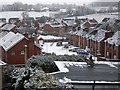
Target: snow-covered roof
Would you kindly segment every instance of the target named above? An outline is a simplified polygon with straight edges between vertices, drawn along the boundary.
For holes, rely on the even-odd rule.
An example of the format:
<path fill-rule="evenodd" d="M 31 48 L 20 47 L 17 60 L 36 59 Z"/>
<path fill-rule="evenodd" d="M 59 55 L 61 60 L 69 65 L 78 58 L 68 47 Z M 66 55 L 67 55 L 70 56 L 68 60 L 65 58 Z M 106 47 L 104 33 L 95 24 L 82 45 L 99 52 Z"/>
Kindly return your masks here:
<path fill-rule="evenodd" d="M 1 38 L 7 34 L 9 33 L 6 31 L 0 33 L 0 38 Z"/>
<path fill-rule="evenodd" d="M 72 29 L 69 33 L 69 34 L 74 35 L 80 36 L 82 32 L 82 30 L 78 30 L 74 31 Z"/>
<path fill-rule="evenodd" d="M 117 31 L 112 37 L 107 39 L 108 43 L 113 45 L 114 43 L 116 46 L 120 45 L 120 31 Z"/>
<path fill-rule="evenodd" d="M 46 24 L 48 24 L 52 27 L 63 27 L 64 25 L 63 24 L 58 22 L 59 21 L 49 21 L 51 22 L 46 22 Z"/>
<path fill-rule="evenodd" d="M 86 18 L 90 19 L 95 18 L 93 19 L 97 20 L 98 23 L 100 23 L 105 17 L 110 18 L 114 18 L 118 19 L 118 15 L 109 13 L 104 13 L 98 14 L 100 13 L 94 13 L 96 14 L 92 14 L 83 16 L 78 16 L 78 20 L 80 18 Z M 66 19 L 75 19 L 75 17 L 69 17 Z"/>
<path fill-rule="evenodd" d="M 98 30 L 98 32 L 94 35 L 92 35 L 92 40 L 99 42 L 103 40 L 105 37 L 105 33 L 108 31 L 104 30 L 100 29 L 102 30 Z"/>
<path fill-rule="evenodd" d="M 0 28 L 1 27 L 6 23 L 1 22 L 0 24 Z"/>
<path fill-rule="evenodd" d="M 69 26 L 71 26 L 75 25 L 75 20 L 73 19 L 67 19 L 69 20 L 65 19 L 63 22 Z"/>
<path fill-rule="evenodd" d="M 0 39 L 0 45 L 1 45 L 6 42 L 13 36 L 16 34 L 12 32 L 10 32 L 4 36 Z"/>
<path fill-rule="evenodd" d="M 88 33 L 86 34 L 86 38 L 89 39 L 90 39 L 93 37 L 91 36 L 96 34 L 98 30 L 94 29 L 90 29 Z"/>
<path fill-rule="evenodd" d="M 25 37 L 21 34 L 19 33 L 17 33 L 15 34 L 11 32 L 10 32 L 2 38 L 0 40 L 0 45 L 5 49 L 3 50 L 7 51 L 19 42 Z"/>
<path fill-rule="evenodd" d="M 66 38 L 64 37 L 59 37 L 50 35 L 44 36 L 45 35 L 41 35 L 37 38 L 39 39 L 42 38 L 44 40 L 51 40 L 56 39 L 54 40 Z"/>
<path fill-rule="evenodd" d="M 13 29 L 16 25 L 12 24 L 7 24 L 5 25 L 0 29 L 5 30 L 9 30 Z"/>

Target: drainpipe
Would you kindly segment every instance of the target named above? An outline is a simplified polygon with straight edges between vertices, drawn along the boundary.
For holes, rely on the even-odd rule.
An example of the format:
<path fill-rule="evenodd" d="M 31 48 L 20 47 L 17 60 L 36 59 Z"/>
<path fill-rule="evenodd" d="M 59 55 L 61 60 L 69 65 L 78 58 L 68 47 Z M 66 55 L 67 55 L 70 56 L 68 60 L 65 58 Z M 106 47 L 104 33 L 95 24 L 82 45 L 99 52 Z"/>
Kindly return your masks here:
<path fill-rule="evenodd" d="M 24 45 L 25 51 L 25 56 L 24 63 L 25 61 L 25 66 L 26 68 L 27 58 L 27 45 Z"/>
<path fill-rule="evenodd" d="M 106 59 L 106 46 L 107 48 L 106 44 L 107 46 L 106 41 L 105 39 L 105 50 L 104 55 Z"/>

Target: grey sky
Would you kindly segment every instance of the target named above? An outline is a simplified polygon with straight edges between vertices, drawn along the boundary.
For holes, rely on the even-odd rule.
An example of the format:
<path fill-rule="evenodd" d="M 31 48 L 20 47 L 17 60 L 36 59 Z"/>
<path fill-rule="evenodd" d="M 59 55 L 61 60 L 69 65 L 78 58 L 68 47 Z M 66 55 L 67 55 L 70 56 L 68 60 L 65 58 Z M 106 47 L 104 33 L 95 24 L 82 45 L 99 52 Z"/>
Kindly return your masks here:
<path fill-rule="evenodd" d="M 91 2 L 95 1 L 97 0 L 0 0 L 0 4 L 10 4 L 14 2 L 20 2 L 30 4 L 43 3 L 51 4 L 52 3 L 63 3 L 76 4 L 80 5 L 86 3 L 87 4 Z"/>

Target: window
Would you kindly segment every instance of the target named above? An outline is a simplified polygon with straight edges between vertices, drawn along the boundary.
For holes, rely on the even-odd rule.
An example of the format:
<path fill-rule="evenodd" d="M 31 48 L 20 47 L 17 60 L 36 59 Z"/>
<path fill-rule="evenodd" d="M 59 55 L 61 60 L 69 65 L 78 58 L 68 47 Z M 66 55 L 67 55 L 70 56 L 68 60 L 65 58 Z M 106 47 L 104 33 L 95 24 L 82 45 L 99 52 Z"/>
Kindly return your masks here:
<path fill-rule="evenodd" d="M 117 59 L 117 57 L 118 56 L 114 55 L 114 59 Z"/>
<path fill-rule="evenodd" d="M 12 51 L 11 54 L 13 57 L 15 55 L 15 51 Z"/>
<path fill-rule="evenodd" d="M 109 52 L 107 52 L 107 56 L 109 56 Z"/>
<path fill-rule="evenodd" d="M 22 55 L 26 54 L 25 53 L 23 49 L 20 53 Z"/>

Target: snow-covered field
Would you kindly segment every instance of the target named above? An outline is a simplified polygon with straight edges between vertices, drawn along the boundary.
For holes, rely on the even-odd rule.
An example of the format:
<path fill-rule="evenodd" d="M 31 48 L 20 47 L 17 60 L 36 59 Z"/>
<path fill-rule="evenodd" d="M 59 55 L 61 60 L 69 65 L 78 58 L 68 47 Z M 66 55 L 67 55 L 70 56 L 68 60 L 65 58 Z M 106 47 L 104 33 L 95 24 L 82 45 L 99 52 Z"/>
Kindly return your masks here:
<path fill-rule="evenodd" d="M 6 18 L 8 22 L 9 17 L 10 18 L 18 18 L 22 19 L 22 15 L 20 15 L 24 12 L 22 11 L 6 11 L 4 12 L 0 12 L 0 18 Z M 38 17 L 40 17 L 44 15 L 45 16 L 52 16 L 56 13 L 59 13 L 57 12 L 36 12 L 30 11 L 32 12 L 28 12 L 28 13 L 30 17 L 35 17 L 33 18 Z"/>
<path fill-rule="evenodd" d="M 101 14 L 92 14 L 84 16 L 78 16 L 78 18 L 94 18 L 99 22 L 101 22 L 103 18 L 108 17 L 114 18 L 118 18 L 118 16 L 119 15 L 110 13 L 108 14 L 109 13 L 105 14 L 107 13 L 103 13 Z M 6 18 L 8 22 L 9 17 L 10 18 L 15 18 L 13 17 L 17 18 L 20 18 L 21 20 L 22 16 L 21 15 L 23 11 L 6 11 L 4 12 L 0 12 L 0 18 Z M 44 15 L 45 16 L 55 16 L 53 15 L 59 12 L 34 12 L 30 11 L 32 12 L 28 12 L 30 17 L 35 17 L 33 18 L 38 17 L 40 17 Z M 75 20 L 75 17 L 67 17 L 70 18 L 74 18 Z"/>
<path fill-rule="evenodd" d="M 100 13 L 102 14 L 97 13 L 96 14 L 92 14 L 83 16 L 78 16 L 78 18 L 85 18 L 94 19 L 92 18 L 96 19 L 99 23 L 106 17 L 111 18 L 118 18 L 118 14 L 117 16 L 118 13 Z M 69 19 L 75 19 L 75 17 L 68 17 L 67 19 L 71 18 Z"/>

